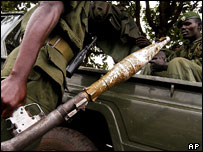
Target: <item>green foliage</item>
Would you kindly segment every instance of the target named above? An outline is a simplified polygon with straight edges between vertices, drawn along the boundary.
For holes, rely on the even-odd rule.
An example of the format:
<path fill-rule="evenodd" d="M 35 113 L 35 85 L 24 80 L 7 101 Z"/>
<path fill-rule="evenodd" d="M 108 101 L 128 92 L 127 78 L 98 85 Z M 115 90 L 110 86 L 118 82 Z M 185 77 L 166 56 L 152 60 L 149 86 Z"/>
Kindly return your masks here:
<path fill-rule="evenodd" d="M 88 57 L 88 62 L 87 60 L 86 66 L 91 67 L 98 69 L 108 70 L 109 68 L 108 61 L 107 63 L 107 58 L 108 56 L 104 54 L 102 50 L 100 48 L 96 47 L 92 48 L 91 47 L 91 52 L 92 52 Z"/>
<path fill-rule="evenodd" d="M 31 8 L 31 4 L 36 4 L 39 2 L 37 1 L 1 1 L 1 12 L 13 12 L 20 11 L 27 12 L 28 9 Z"/>
<path fill-rule="evenodd" d="M 171 39 L 170 43 L 166 46 L 169 47 L 173 47 L 173 45 L 182 44 L 183 40 L 181 35 L 179 34 L 179 30 L 176 25 L 177 18 L 175 21 L 174 19 L 174 23 L 169 29 L 168 27 L 167 31 L 158 30 L 155 32 L 149 24 L 147 17 L 144 15 L 142 21 L 145 22 L 145 28 L 146 34 L 150 40 L 153 40 L 156 36 L 161 37 L 158 35 L 162 35 L 169 36 Z M 181 10 L 180 15 L 184 13 L 189 11 L 193 11 L 201 13 L 202 9 L 202 2 L 200 1 L 184 1 L 183 3 L 183 7 Z M 151 12 L 151 19 L 155 25 L 155 26 L 159 25 L 161 21 L 160 20 L 160 0 L 154 8 L 150 8 Z M 173 11 L 167 22 L 168 23 L 170 23 L 174 18 L 174 17 L 176 14 L 179 4 L 180 6 L 180 1 L 177 1 L 176 3 L 176 7 Z M 147 14 L 146 13 L 146 9 L 144 9 L 143 12 L 143 14 Z M 168 10 L 166 11 L 170 11 L 172 10 Z M 161 27 L 158 29 L 162 29 Z M 169 2 L 172 3 L 172 2 L 173 1 Z"/>

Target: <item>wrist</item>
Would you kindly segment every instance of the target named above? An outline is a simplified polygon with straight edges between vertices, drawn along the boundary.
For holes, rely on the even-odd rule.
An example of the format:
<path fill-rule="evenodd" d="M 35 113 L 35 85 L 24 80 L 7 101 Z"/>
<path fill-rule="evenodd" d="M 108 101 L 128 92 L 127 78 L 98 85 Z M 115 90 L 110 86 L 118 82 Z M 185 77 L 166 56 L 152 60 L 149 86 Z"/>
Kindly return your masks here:
<path fill-rule="evenodd" d="M 11 80 L 17 81 L 21 83 L 26 83 L 27 81 L 27 76 L 21 72 L 20 71 L 18 72 L 14 70 L 12 70 L 9 76 Z"/>

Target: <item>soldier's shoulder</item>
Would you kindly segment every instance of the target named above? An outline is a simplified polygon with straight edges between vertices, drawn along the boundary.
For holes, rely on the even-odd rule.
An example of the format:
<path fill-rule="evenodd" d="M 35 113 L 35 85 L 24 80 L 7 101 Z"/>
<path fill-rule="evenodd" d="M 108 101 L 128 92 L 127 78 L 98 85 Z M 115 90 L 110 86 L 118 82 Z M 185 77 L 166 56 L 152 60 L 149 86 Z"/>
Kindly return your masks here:
<path fill-rule="evenodd" d="M 195 42 L 197 44 L 196 47 L 198 49 L 202 49 L 202 37 L 198 38 Z"/>
<path fill-rule="evenodd" d="M 202 37 L 201 37 L 197 39 L 196 42 L 201 43 L 202 43 Z"/>

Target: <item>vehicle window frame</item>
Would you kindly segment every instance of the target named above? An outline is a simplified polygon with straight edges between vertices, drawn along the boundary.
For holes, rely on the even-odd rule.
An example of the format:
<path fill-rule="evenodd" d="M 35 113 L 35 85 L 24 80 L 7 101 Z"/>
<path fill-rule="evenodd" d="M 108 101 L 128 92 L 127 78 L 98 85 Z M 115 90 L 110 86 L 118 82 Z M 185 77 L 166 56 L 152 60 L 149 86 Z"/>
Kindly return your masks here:
<path fill-rule="evenodd" d="M 23 19 L 23 14 L 16 14 L 18 15 L 14 14 L 8 15 L 3 14 L 0 16 L 5 18 L 1 21 L 1 25 L 9 16 L 14 15 L 12 16 L 16 19 L 15 20 L 11 26 L 10 28 L 9 26 L 9 28 L 4 35 L 1 35 L 1 59 L 4 59 L 4 61 L 7 57 L 9 53 L 8 54 L 8 50 L 6 46 L 6 40 L 9 35 L 20 23 L 21 25 L 22 17 Z M 2 24 L 1 27 L 2 29 Z"/>

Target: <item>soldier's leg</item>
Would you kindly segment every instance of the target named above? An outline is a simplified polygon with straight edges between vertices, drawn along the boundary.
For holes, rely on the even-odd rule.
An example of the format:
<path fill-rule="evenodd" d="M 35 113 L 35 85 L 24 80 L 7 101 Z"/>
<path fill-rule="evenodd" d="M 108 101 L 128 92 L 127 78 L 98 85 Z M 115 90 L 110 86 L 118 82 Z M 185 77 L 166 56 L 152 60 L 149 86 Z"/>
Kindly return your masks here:
<path fill-rule="evenodd" d="M 26 104 L 33 103 L 38 103 L 41 108 L 46 115 L 52 111 L 56 108 L 58 103 L 61 98 L 60 88 L 58 84 L 48 75 L 46 73 L 39 69 L 31 71 L 34 73 L 30 75 L 28 84 L 27 85 L 27 98 Z M 31 144 L 26 148 L 23 150 L 37 150 L 37 146 L 38 146 L 41 140 L 41 138 Z M 32 78 L 31 76 L 32 75 Z"/>
<path fill-rule="evenodd" d="M 198 65 L 195 63 L 191 61 L 181 57 L 176 57 L 178 58 L 174 58 L 171 62 L 170 60 L 167 71 L 168 72 L 168 76 L 171 78 L 179 79 L 183 80 L 194 81 L 201 82 L 202 80 L 202 68 Z"/>
<path fill-rule="evenodd" d="M 147 75 L 157 76 L 164 77 L 168 77 L 167 72 L 168 71 L 154 72 L 155 73 L 151 72 L 150 63 L 149 63 L 145 65 L 140 74 Z"/>
<path fill-rule="evenodd" d="M 141 73 L 139 74 L 147 75 L 151 75 L 152 74 L 150 66 L 150 63 L 148 63 L 141 69 Z"/>

